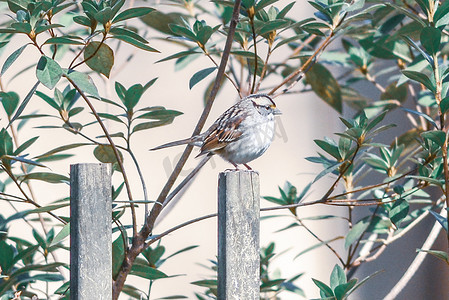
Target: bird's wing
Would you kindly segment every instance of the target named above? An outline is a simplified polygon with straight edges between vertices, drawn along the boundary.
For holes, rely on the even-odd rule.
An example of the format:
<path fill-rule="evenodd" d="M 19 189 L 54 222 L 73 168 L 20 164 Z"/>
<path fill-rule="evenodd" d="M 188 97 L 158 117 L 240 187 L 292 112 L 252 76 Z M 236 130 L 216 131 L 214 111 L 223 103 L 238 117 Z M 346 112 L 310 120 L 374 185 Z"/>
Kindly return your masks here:
<path fill-rule="evenodd" d="M 208 153 L 216 151 L 221 149 L 231 142 L 235 141 L 237 139 L 242 135 L 242 131 L 239 129 L 240 125 L 245 118 L 244 114 L 234 114 L 231 112 L 226 112 L 214 123 L 208 131 L 208 133 L 205 138 L 199 156 Z"/>

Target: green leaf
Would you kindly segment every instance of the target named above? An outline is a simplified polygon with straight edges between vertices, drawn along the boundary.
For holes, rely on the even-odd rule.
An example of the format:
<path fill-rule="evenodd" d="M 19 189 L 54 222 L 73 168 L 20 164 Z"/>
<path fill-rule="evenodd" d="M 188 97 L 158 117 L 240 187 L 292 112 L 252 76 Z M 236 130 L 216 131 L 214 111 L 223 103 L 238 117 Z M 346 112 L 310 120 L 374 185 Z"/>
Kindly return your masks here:
<path fill-rule="evenodd" d="M 111 8 L 110 7 L 106 7 L 96 13 L 95 14 L 95 19 L 100 23 L 104 25 L 105 24 L 111 20 L 113 16 L 113 12 Z"/>
<path fill-rule="evenodd" d="M 407 36 L 402 36 L 402 37 L 409 45 L 413 47 L 420 52 L 430 65 L 433 67 L 433 63 L 434 64 L 432 56 L 431 56 L 427 53 L 409 37 Z"/>
<path fill-rule="evenodd" d="M 149 46 L 145 43 L 140 42 L 140 41 L 133 38 L 127 35 L 114 35 L 114 37 L 132 45 L 143 50 L 153 52 L 161 52 Z"/>
<path fill-rule="evenodd" d="M 420 41 L 423 46 L 431 55 L 435 55 L 438 51 L 440 46 L 441 36 L 441 32 L 439 29 L 432 27 L 424 27 L 421 32 L 420 37 Z"/>
<path fill-rule="evenodd" d="M 73 19 L 74 22 L 81 25 L 85 26 L 90 27 L 92 26 L 92 22 L 91 19 L 85 16 L 74 16 Z M 95 20 L 92 21 L 95 22 Z"/>
<path fill-rule="evenodd" d="M 264 35 L 269 33 L 283 28 L 287 26 L 290 22 L 286 20 L 278 19 L 279 20 L 274 20 L 266 22 L 262 27 L 258 29 L 257 33 L 260 35 Z"/>
<path fill-rule="evenodd" d="M 351 279 L 350 281 L 344 284 L 342 284 L 336 287 L 334 290 L 335 295 L 337 300 L 341 300 L 346 299 L 347 296 L 349 291 L 356 285 L 358 280 L 356 279 Z"/>
<path fill-rule="evenodd" d="M 189 82 L 189 89 L 191 89 L 198 83 L 204 79 L 218 68 L 214 67 L 210 67 L 212 68 L 207 68 L 199 71 L 194 74 L 191 78 Z"/>
<path fill-rule="evenodd" d="M 100 99 L 100 97 L 97 89 L 93 81 L 89 75 L 76 71 L 71 70 L 67 73 L 67 77 L 77 85 L 80 90 L 95 97 L 95 98 Z"/>
<path fill-rule="evenodd" d="M 197 245 L 191 245 L 193 246 L 188 246 L 171 254 L 161 261 L 163 262 L 170 258 L 185 252 L 189 251 L 198 247 L 200 246 Z"/>
<path fill-rule="evenodd" d="M 348 249 L 350 245 L 351 245 L 359 239 L 364 233 L 368 227 L 370 223 L 362 220 L 353 226 L 351 230 L 348 233 L 345 239 L 345 249 Z"/>
<path fill-rule="evenodd" d="M 94 150 L 94 155 L 100 162 L 105 163 L 116 163 L 117 159 L 112 148 L 112 146 L 108 145 L 98 145 Z M 123 156 L 119 151 L 119 155 L 122 161 L 123 161 Z"/>
<path fill-rule="evenodd" d="M 217 288 L 217 280 L 198 280 L 200 281 L 195 281 L 190 283 L 192 284 L 204 287 L 213 288 Z"/>
<path fill-rule="evenodd" d="M 9 25 L 17 31 L 21 33 L 23 33 L 27 34 L 31 33 L 32 28 L 30 24 L 28 23 L 24 23 L 20 22 L 18 23 L 11 23 L 13 24 Z"/>
<path fill-rule="evenodd" d="M 37 251 L 39 249 L 39 245 L 32 245 L 34 246 L 29 246 L 25 249 L 18 252 L 18 254 L 14 256 L 14 258 L 12 262 L 12 266 L 21 260 L 23 260 L 25 264 L 26 259 L 32 257 Z M 0 251 L 1 253 L 1 249 Z M 0 264 L 1 266 L 1 262 Z"/>
<path fill-rule="evenodd" d="M 35 31 L 36 36 L 37 35 L 41 33 L 50 29 L 64 27 L 64 25 L 58 24 L 51 24 L 47 25 L 37 26 L 34 31 Z"/>
<path fill-rule="evenodd" d="M 72 144 L 60 146 L 45 153 L 38 156 L 36 157 L 39 159 L 50 157 L 55 154 L 60 152 L 76 148 L 83 146 L 90 145 L 92 144 L 84 143 L 75 143 L 73 144 Z"/>
<path fill-rule="evenodd" d="M 45 56 L 42 56 L 39 61 L 37 65 L 36 71 L 36 75 L 40 82 L 49 89 L 53 89 L 59 81 L 62 76 L 63 72 L 61 68 L 57 62 L 50 58 Z"/>
<path fill-rule="evenodd" d="M 25 215 L 29 215 L 35 213 L 41 213 L 53 211 L 57 209 L 58 209 L 69 206 L 70 204 L 68 201 L 67 203 L 44 206 L 31 210 L 27 211 Z"/>
<path fill-rule="evenodd" d="M 117 0 L 119 1 L 114 1 L 113 4 L 112 9 L 114 17 L 115 16 L 123 6 L 125 4 L 125 0 Z"/>
<path fill-rule="evenodd" d="M 58 274 L 36 274 L 38 275 L 34 275 L 28 278 L 25 278 L 18 281 L 19 282 L 22 284 L 28 282 L 42 281 L 45 282 L 55 282 L 64 280 L 64 278 L 62 275 Z"/>
<path fill-rule="evenodd" d="M 324 295 L 324 297 L 333 297 L 334 295 L 334 294 L 331 288 L 324 283 L 316 279 L 311 278 L 313 279 L 312 280 L 315 284 L 320 290 L 320 294 Z"/>
<path fill-rule="evenodd" d="M 143 114 L 138 117 L 140 119 L 148 119 L 161 120 L 165 120 L 168 118 L 173 118 L 177 116 L 181 115 L 184 113 L 175 110 L 159 109 L 157 110 L 151 111 L 147 113 Z"/>
<path fill-rule="evenodd" d="M 346 293 L 346 296 L 348 296 L 356 290 L 363 285 L 370 279 L 371 279 L 379 274 L 383 272 L 383 270 L 380 270 L 368 276 L 363 279 L 357 284 L 353 287 L 352 286 L 351 290 Z"/>
<path fill-rule="evenodd" d="M 182 51 L 173 55 L 167 57 L 157 61 L 155 62 L 158 63 L 166 61 L 183 57 L 189 56 L 190 55 L 199 54 L 202 52 L 191 50 L 187 50 L 189 51 Z"/>
<path fill-rule="evenodd" d="M 425 119 L 436 128 L 438 128 L 438 127 L 434 120 L 428 115 L 422 112 L 420 112 L 413 110 L 407 108 L 401 107 L 401 109 L 410 113 L 415 114 L 419 116 L 424 118 Z"/>
<path fill-rule="evenodd" d="M 409 203 L 405 200 L 401 198 L 397 200 L 396 200 L 393 205 L 389 212 L 389 217 L 392 223 L 399 227 L 400 224 L 402 220 L 406 217 L 407 217 L 409 210 Z"/>
<path fill-rule="evenodd" d="M 444 217 L 437 213 L 431 210 L 430 211 L 430 212 L 440 224 L 447 233 L 448 231 L 448 221 L 446 217 Z"/>
<path fill-rule="evenodd" d="M 145 122 L 137 125 L 133 128 L 132 133 L 134 133 L 143 130 L 149 129 L 166 125 L 170 124 L 173 122 L 173 118 L 171 118 L 162 120 L 159 121 Z"/>
<path fill-rule="evenodd" d="M 70 222 L 68 222 L 68 223 L 64 225 L 62 229 L 58 232 L 51 242 L 52 243 L 48 246 L 51 247 L 56 245 L 59 243 L 67 237 L 70 233 Z"/>
<path fill-rule="evenodd" d="M 20 99 L 18 94 L 14 92 L 0 92 L 0 100 L 8 116 L 11 117 L 18 105 Z"/>
<path fill-rule="evenodd" d="M 163 33 L 169 35 L 173 34 L 169 27 L 169 24 L 182 24 L 181 18 L 187 18 L 187 16 L 182 15 L 184 14 L 174 12 L 166 14 L 156 10 L 152 12 L 152 13 L 142 17 L 140 20 L 150 27 Z"/>
<path fill-rule="evenodd" d="M 397 81 L 395 81 L 388 85 L 384 92 L 381 94 L 380 99 L 383 100 L 393 100 L 391 99 L 397 100 L 402 103 L 406 102 L 407 96 L 407 86 L 408 85 L 404 84 L 397 86 Z"/>
<path fill-rule="evenodd" d="M 38 172 L 34 173 L 30 173 L 23 176 L 21 178 L 22 181 L 34 180 L 38 180 L 45 181 L 45 182 L 57 184 L 58 183 L 69 183 L 70 179 L 66 176 L 54 173 L 42 172 Z"/>
<path fill-rule="evenodd" d="M 117 239 L 113 242 L 112 247 L 112 275 L 113 279 L 116 279 L 116 277 L 119 272 L 125 256 L 125 252 L 124 239 L 120 234 Z"/>
<path fill-rule="evenodd" d="M 428 253 L 435 257 L 444 261 L 449 264 L 449 260 L 448 253 L 444 251 L 432 250 L 418 249 L 415 251 L 419 252 L 423 252 Z"/>
<path fill-rule="evenodd" d="M 343 269 L 337 264 L 336 264 L 333 269 L 330 276 L 330 286 L 332 290 L 335 290 L 336 287 L 340 285 L 348 283 L 347 282 L 346 275 Z"/>
<path fill-rule="evenodd" d="M 54 292 L 56 294 L 64 294 L 66 297 L 69 293 L 70 295 L 70 281 L 67 281 Z M 65 298 L 59 298 L 62 299 L 67 299 Z"/>
<path fill-rule="evenodd" d="M 29 92 L 26 96 L 17 110 L 14 116 L 12 117 L 10 122 L 8 126 L 14 122 L 21 114 L 30 100 L 31 98 L 34 94 L 36 90 L 40 83 L 40 81 L 37 81 L 36 83 Z"/>
<path fill-rule="evenodd" d="M 330 173 L 332 173 L 338 169 L 343 163 L 344 162 L 336 162 L 334 163 L 326 168 L 326 169 L 320 172 L 315 178 L 313 182 L 315 182 L 322 178 L 324 176 Z"/>
<path fill-rule="evenodd" d="M 402 73 L 407 77 L 413 80 L 423 84 L 426 87 L 431 91 L 434 93 L 436 92 L 436 88 L 434 83 L 424 74 L 419 72 L 406 70 L 402 70 Z"/>
<path fill-rule="evenodd" d="M 114 64 L 114 53 L 112 49 L 106 44 L 95 41 L 89 43 L 84 52 L 84 58 L 88 66 L 93 70 L 104 75 L 109 79 L 110 72 Z"/>
<path fill-rule="evenodd" d="M 0 240 L 0 253 L 2 253 L 2 255 L 0 255 L 0 266 L 2 269 L 3 273 L 8 274 L 10 269 L 12 266 L 12 264 L 14 256 L 14 246 L 10 245 L 3 240 Z"/>
<path fill-rule="evenodd" d="M 434 142 L 438 145 L 442 147 L 446 142 L 446 134 L 444 131 L 438 130 L 434 130 L 432 131 L 428 131 L 421 133 L 421 135 L 424 139 L 428 139 L 433 141 Z"/>
<path fill-rule="evenodd" d="M 342 100 L 340 87 L 338 83 L 331 73 L 322 65 L 316 62 L 311 69 L 307 72 L 305 76 L 306 80 L 311 86 L 314 92 L 323 100 L 338 112 L 342 114 Z"/>
<path fill-rule="evenodd" d="M 119 14 L 113 19 L 112 24 L 129 19 L 144 16 L 155 10 L 153 8 L 145 7 L 133 7 L 135 8 L 131 8 L 124 11 Z"/>
<path fill-rule="evenodd" d="M 440 103 L 440 108 L 443 114 L 444 114 L 448 111 L 449 107 L 449 96 L 444 97 Z"/>
<path fill-rule="evenodd" d="M 16 13 L 20 10 L 27 11 L 27 6 L 33 1 L 29 0 L 9 0 L 7 1 L 9 9 L 13 12 Z"/>
<path fill-rule="evenodd" d="M 140 84 L 136 84 L 132 86 L 125 92 L 125 97 L 123 101 L 123 102 L 126 107 L 128 111 L 132 111 L 132 110 L 138 103 L 143 93 L 143 86 Z"/>
<path fill-rule="evenodd" d="M 114 27 L 110 29 L 109 33 L 113 35 L 116 35 L 129 36 L 129 37 L 139 41 L 146 44 L 149 42 L 133 31 L 126 28 L 118 27 Z"/>
<path fill-rule="evenodd" d="M 48 39 L 43 43 L 46 44 L 63 44 L 80 45 L 84 45 L 84 43 L 80 41 L 72 39 L 68 37 L 53 37 Z"/>
<path fill-rule="evenodd" d="M 384 111 L 370 121 L 366 126 L 365 131 L 369 132 L 370 131 L 381 122 L 384 118 L 387 112 L 388 111 Z"/>
<path fill-rule="evenodd" d="M 313 141 L 322 149 L 333 157 L 338 160 L 341 158 L 340 153 L 337 146 L 329 141 L 319 140 L 317 139 Z"/>
<path fill-rule="evenodd" d="M 143 86 L 143 90 L 144 92 L 146 91 L 157 81 L 158 77 L 152 79 Z"/>
<path fill-rule="evenodd" d="M 370 153 L 370 157 L 363 158 L 363 159 L 368 165 L 377 170 L 386 172 L 390 169 L 388 163 L 383 160 L 382 159 L 371 154 Z"/>
<path fill-rule="evenodd" d="M 124 121 L 123 121 L 115 115 L 106 113 L 98 113 L 98 115 L 102 118 L 108 119 L 111 120 L 125 124 Z"/>
<path fill-rule="evenodd" d="M 175 24 L 170 24 L 169 26 L 171 30 L 175 35 L 184 37 L 194 42 L 198 42 L 197 36 L 189 29 L 179 25 Z"/>
<path fill-rule="evenodd" d="M 8 155 L 4 155 L 2 158 L 2 160 L 11 160 L 21 162 L 27 164 L 33 165 L 41 167 L 45 167 L 45 166 L 37 162 L 32 160 L 26 159 L 24 157 L 18 156 Z"/>
<path fill-rule="evenodd" d="M 29 44 L 26 44 L 16 50 L 8 57 L 3 65 L 2 69 L 0 73 L 0 76 L 4 76 L 3 75 L 8 69 L 17 59 L 22 53 Z"/>
<path fill-rule="evenodd" d="M 166 274 L 156 269 L 149 266 L 150 265 L 146 265 L 135 263 L 134 263 L 131 270 L 130 275 L 133 275 L 148 279 L 150 280 L 154 280 L 168 277 Z"/>

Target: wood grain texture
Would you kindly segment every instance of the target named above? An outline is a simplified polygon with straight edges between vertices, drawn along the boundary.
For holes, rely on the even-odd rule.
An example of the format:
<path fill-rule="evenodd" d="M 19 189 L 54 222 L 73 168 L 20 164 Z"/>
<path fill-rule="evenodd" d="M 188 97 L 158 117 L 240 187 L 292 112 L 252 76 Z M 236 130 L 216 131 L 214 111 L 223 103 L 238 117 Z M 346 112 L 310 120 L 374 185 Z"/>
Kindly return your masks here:
<path fill-rule="evenodd" d="M 70 276 L 70 299 L 74 300 L 95 299 L 108 300 L 112 299 L 112 251 L 111 212 L 112 208 L 111 169 L 109 164 L 75 164 L 70 167 L 70 205 L 71 209 L 70 240 L 71 247 L 70 256 L 71 271 Z"/>
<path fill-rule="evenodd" d="M 222 172 L 219 176 L 218 199 L 218 299 L 222 300 L 256 300 L 260 300 L 260 258 L 259 254 L 260 242 L 260 191 L 259 176 L 257 172 L 239 170 Z"/>

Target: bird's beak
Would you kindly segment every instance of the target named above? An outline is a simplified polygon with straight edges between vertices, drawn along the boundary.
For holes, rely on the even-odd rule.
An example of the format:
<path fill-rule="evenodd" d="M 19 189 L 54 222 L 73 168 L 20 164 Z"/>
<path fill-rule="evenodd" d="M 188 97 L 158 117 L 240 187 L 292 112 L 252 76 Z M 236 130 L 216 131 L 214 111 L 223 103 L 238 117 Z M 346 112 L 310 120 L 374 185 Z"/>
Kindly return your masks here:
<path fill-rule="evenodd" d="M 273 114 L 276 115 L 281 115 L 282 114 L 281 110 L 280 110 L 277 108 L 276 107 L 273 111 Z"/>

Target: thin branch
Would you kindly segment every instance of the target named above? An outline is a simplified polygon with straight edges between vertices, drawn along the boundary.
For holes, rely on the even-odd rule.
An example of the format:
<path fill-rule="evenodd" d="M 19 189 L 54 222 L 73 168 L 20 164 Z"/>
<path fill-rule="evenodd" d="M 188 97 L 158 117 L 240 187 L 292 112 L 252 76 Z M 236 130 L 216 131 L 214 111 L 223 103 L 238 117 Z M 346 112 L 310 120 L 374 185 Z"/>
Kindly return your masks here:
<path fill-rule="evenodd" d="M 165 208 L 170 202 L 183 188 L 199 171 L 210 159 L 213 156 L 206 155 L 199 163 L 184 179 L 166 198 L 161 208 Z"/>
<path fill-rule="evenodd" d="M 241 93 L 240 89 L 235 81 L 225 72 L 223 75 L 229 80 L 234 87 L 238 93 L 240 98 L 242 98 L 243 97 Z M 208 57 L 217 68 L 219 67 L 218 65 L 211 55 L 207 52 L 205 48 L 203 50 L 205 55 Z"/>
<path fill-rule="evenodd" d="M 82 90 L 67 76 L 65 77 L 70 83 L 78 92 L 85 101 L 89 107 L 103 131 L 113 151 L 122 174 L 127 192 L 129 200 L 133 201 L 131 190 L 127 176 L 124 168 L 123 163 L 117 148 L 110 135 L 107 129 L 91 102 Z M 131 201 L 130 206 L 132 215 L 133 231 L 133 237 L 137 236 L 137 222 L 136 218 L 135 205 Z"/>
<path fill-rule="evenodd" d="M 372 83 L 381 93 L 385 93 L 386 91 L 386 89 L 375 80 L 377 79 L 373 76 L 371 76 L 367 71 L 366 73 L 362 72 L 362 73 L 368 81 Z M 390 94 L 389 96 L 391 96 Z M 394 98 L 393 96 L 392 98 Z"/>
<path fill-rule="evenodd" d="M 267 70 L 268 62 L 272 52 L 272 47 L 270 42 L 269 44 L 267 54 L 262 71 L 256 87 L 254 93 L 258 93 L 262 80 L 264 79 L 267 72 Z"/>
<path fill-rule="evenodd" d="M 253 94 L 255 90 L 257 73 L 258 65 L 257 43 L 256 36 L 256 35 L 254 23 L 254 17 L 252 14 L 250 18 L 250 22 L 252 33 L 253 42 L 254 52 L 254 71 L 252 83 L 251 88 L 251 94 Z"/>
<path fill-rule="evenodd" d="M 358 144 L 357 143 L 356 148 L 352 157 L 351 160 L 347 161 L 347 163 L 343 170 L 340 170 L 339 174 L 337 178 L 332 185 L 328 190 L 324 196 L 323 195 L 322 199 L 328 199 L 328 198 L 332 193 L 340 180 L 344 175 L 346 172 L 354 162 L 355 159 L 360 149 L 360 145 Z"/>
<path fill-rule="evenodd" d="M 17 187 L 22 194 L 26 199 L 26 201 L 25 202 L 33 205 L 38 208 L 39 208 L 43 207 L 30 198 L 22 188 L 20 184 L 17 180 L 17 179 L 12 172 L 5 167 L 3 166 L 0 167 L 8 174 L 8 175 Z M 62 219 L 58 216 L 53 213 L 54 212 L 49 211 L 45 213 L 47 213 L 65 225 L 67 222 Z"/>
<path fill-rule="evenodd" d="M 307 60 L 302 66 L 292 73 L 286 78 L 278 85 L 271 90 L 267 95 L 272 95 L 276 97 L 280 95 L 285 93 L 296 85 L 303 76 L 308 69 L 313 65 L 313 63 L 319 55 L 328 45 L 330 41 L 334 34 L 333 30 L 329 35 L 323 42 L 320 46 Z M 278 94 L 274 95 L 273 94 L 280 88 L 284 85 L 289 82 L 298 75 L 300 75 L 295 81 L 282 91 Z"/>
<path fill-rule="evenodd" d="M 134 154 L 128 144 L 128 148 L 125 150 L 128 152 L 132 159 L 136 167 L 137 172 L 140 179 L 144 196 L 145 204 L 145 218 L 147 217 L 148 211 L 148 200 L 149 200 L 147 187 L 146 186 L 145 180 L 139 164 Z M 136 202 L 135 200 L 134 203 Z"/>
<path fill-rule="evenodd" d="M 159 195 L 149 215 L 146 219 L 143 227 L 134 239 L 131 247 L 125 257 L 120 270 L 113 284 L 113 294 L 112 299 L 117 300 L 123 288 L 126 279 L 136 258 L 145 248 L 145 242 L 152 231 L 156 220 L 162 211 L 162 206 L 191 153 L 193 149 L 193 145 L 188 145 L 185 149 L 168 180 Z M 225 46 L 214 84 L 202 114 L 193 132 L 192 136 L 200 134 L 201 131 L 211 110 L 215 98 L 221 85 L 222 79 L 224 75 L 232 45 L 237 24 L 239 20 L 239 16 L 241 0 L 235 0 L 234 7 Z"/>
<path fill-rule="evenodd" d="M 146 247 L 150 246 L 150 245 L 159 240 L 163 237 L 177 230 L 194 223 L 211 218 L 217 217 L 219 215 L 216 213 L 212 214 L 211 214 L 200 217 L 187 221 L 167 230 L 161 233 L 162 234 L 155 235 L 151 238 L 145 246 Z"/>
<path fill-rule="evenodd" d="M 227 64 L 239 16 L 240 6 L 241 0 L 235 0 L 234 9 L 222 58 L 220 63 L 215 81 L 210 95 L 209 96 L 202 114 L 191 136 L 194 136 L 200 134 L 210 112 L 215 98 L 218 92 Z M 193 147 L 192 145 L 187 145 L 182 155 L 169 178 L 158 197 L 156 205 L 155 204 L 146 221 L 144 226 L 140 232 L 142 236 L 148 236 L 151 232 L 155 222 L 162 209 L 162 206 L 170 190 L 174 184 L 181 171 L 192 151 Z"/>
<path fill-rule="evenodd" d="M 296 218 L 297 222 L 305 229 L 316 239 L 321 243 L 322 243 L 335 255 L 342 265 L 345 265 L 343 260 L 342 258 L 332 246 L 328 243 L 327 243 L 319 237 L 310 229 L 306 226 L 302 220 L 297 217 Z"/>

